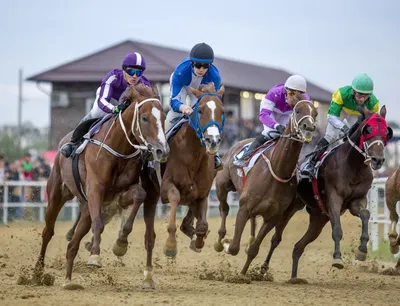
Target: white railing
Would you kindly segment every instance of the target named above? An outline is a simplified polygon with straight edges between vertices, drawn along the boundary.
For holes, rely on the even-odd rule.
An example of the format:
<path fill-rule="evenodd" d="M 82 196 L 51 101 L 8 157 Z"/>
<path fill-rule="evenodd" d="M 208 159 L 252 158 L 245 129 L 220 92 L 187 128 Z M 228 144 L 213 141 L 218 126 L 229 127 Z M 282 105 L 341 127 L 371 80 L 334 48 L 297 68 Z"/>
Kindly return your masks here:
<path fill-rule="evenodd" d="M 8 209 L 16 207 L 19 208 L 31 207 L 39 209 L 38 221 L 44 222 L 45 210 L 47 206 L 46 195 L 46 187 L 47 181 L 8 181 L 0 184 L 4 188 L 3 193 L 3 203 L 0 203 L 0 208 L 3 208 L 3 214 L 2 219 L 4 225 L 8 223 L 9 212 Z M 40 202 L 10 202 L 9 195 L 9 191 L 10 187 L 40 187 Z M 208 216 L 219 216 L 218 208 L 219 202 L 216 197 L 215 189 L 215 185 L 213 184 L 209 197 L 209 203 Z M 75 221 L 79 212 L 79 203 L 75 197 L 73 200 L 67 202 L 63 207 L 70 207 L 72 210 L 71 217 L 71 221 Z M 233 193 L 228 194 L 228 203 L 230 204 L 231 210 L 230 215 L 236 215 L 235 209 L 237 209 L 239 205 L 237 199 Z M 165 216 L 166 212 L 170 208 L 160 203 L 157 206 L 156 216 L 161 217 Z M 181 218 L 186 212 L 185 208 L 177 213 L 177 217 Z"/>
<path fill-rule="evenodd" d="M 380 241 L 382 240 L 382 233 L 380 233 L 380 224 L 383 224 L 383 239 L 388 241 L 388 236 L 390 228 L 390 212 L 386 205 L 386 200 L 385 191 L 383 198 L 379 198 L 379 189 L 385 189 L 385 185 L 387 180 L 387 176 L 383 178 L 375 178 L 368 194 L 368 208 L 371 214 L 370 219 L 370 241 L 372 245 L 372 250 L 374 251 L 378 250 Z M 396 206 L 397 213 L 400 213 L 400 202 L 398 202 Z M 380 199 L 383 206 L 383 213 L 379 213 L 380 207 Z M 400 223 L 397 226 L 397 232 L 400 232 Z M 397 257 L 400 253 L 396 255 Z"/>

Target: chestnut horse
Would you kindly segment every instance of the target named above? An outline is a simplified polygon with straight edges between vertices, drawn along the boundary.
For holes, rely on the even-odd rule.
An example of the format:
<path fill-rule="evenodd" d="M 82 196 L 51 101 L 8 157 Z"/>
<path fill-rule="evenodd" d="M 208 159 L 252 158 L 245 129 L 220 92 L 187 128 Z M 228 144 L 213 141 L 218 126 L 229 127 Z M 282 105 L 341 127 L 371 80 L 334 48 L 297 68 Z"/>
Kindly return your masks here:
<path fill-rule="evenodd" d="M 175 135 L 169 141 L 171 152 L 167 162 L 162 165 L 162 178 L 160 187 L 154 168 L 147 168 L 148 179 L 143 181 L 149 185 L 152 180 L 154 189 L 149 200 L 155 205 L 161 196 L 162 203 L 170 203 L 171 207 L 168 227 L 167 231 L 169 235 L 164 247 L 164 254 L 169 257 L 175 257 L 177 253 L 176 230 L 176 212 L 178 205 L 187 205 L 189 210 L 180 227 L 181 231 L 191 239 L 190 248 L 199 253 L 204 245 L 204 240 L 208 232 L 208 225 L 206 220 L 208 204 L 208 196 L 214 179 L 217 172 L 214 168 L 214 155 L 218 152 L 221 141 L 221 137 L 224 126 L 224 110 L 222 100 L 224 89 L 223 85 L 216 93 L 213 82 L 203 86 L 198 90 L 193 88 L 189 89 L 198 99 L 188 123 L 184 123 Z M 116 245 L 121 241 L 126 241 L 130 231 L 120 231 Z M 131 229 L 133 218 L 129 217 L 120 227 Z M 197 219 L 196 228 L 192 225 L 195 217 Z"/>
<path fill-rule="evenodd" d="M 72 159 L 63 157 L 59 151 L 47 183 L 48 203 L 45 220 L 46 224 L 42 234 L 42 245 L 39 257 L 36 264 L 36 271 L 41 272 L 44 267 L 44 260 L 47 246 L 54 233 L 54 226 L 58 215 L 65 202 L 76 196 L 81 204 L 81 210 L 77 227 L 68 246 L 66 255 L 67 259 L 66 288 L 71 285 L 73 262 L 79 248 L 80 241 L 92 227 L 93 237 L 93 243 L 88 264 L 101 267 L 100 250 L 100 237 L 104 227 L 102 212 L 103 208 L 115 201 L 123 208 L 133 204 L 137 208 L 146 198 L 146 192 L 139 183 L 142 164 L 141 150 L 151 152 L 156 160 L 165 162 L 169 154 L 169 147 L 165 138 L 164 127 L 165 115 L 161 106 L 157 90 L 140 84 L 130 88 L 125 97 L 125 102 L 131 104 L 119 116 L 113 117 L 111 127 L 104 124 L 93 138 L 101 142 L 101 146 L 89 143 L 85 150 L 78 156 L 80 177 L 83 192 L 79 191 L 73 178 Z M 154 215 L 155 207 L 147 207 L 144 211 L 150 213 L 145 217 L 146 225 L 146 242 L 146 250 L 151 253 L 154 242 Z M 147 277 L 153 263 L 148 255 L 144 286 L 152 286 L 152 280 Z M 59 147 L 68 141 L 70 133 L 61 140 Z M 103 139 L 102 134 L 110 135 Z M 83 196 L 85 191 L 87 202 Z"/>
<path fill-rule="evenodd" d="M 355 254 L 356 260 L 365 261 L 367 254 L 367 244 L 369 240 L 368 225 L 370 214 L 367 208 L 367 194 L 371 186 L 373 179 L 371 168 L 377 170 L 384 164 L 384 149 L 387 142 L 392 136 L 391 128 L 387 127 L 385 119 L 386 113 L 386 108 L 382 107 L 379 115 L 365 110 L 361 117 L 360 123 L 356 123 L 350 130 L 349 136 L 346 141 L 335 149 L 320 166 L 318 176 L 316 180 L 319 192 L 320 203 L 318 204 L 313 191 L 312 183 L 307 179 L 301 180 L 297 189 L 299 198 L 304 204 L 297 201 L 289 207 L 285 213 L 284 217 L 276 227 L 276 232 L 272 240 L 271 247 L 266 261 L 262 267 L 262 271 L 266 270 L 274 250 L 281 240 L 284 229 L 294 213 L 306 205 L 310 220 L 308 230 L 296 244 L 293 251 L 293 261 L 291 283 L 306 283 L 306 280 L 297 278 L 298 262 L 306 246 L 318 237 L 326 223 L 330 220 L 332 227 L 332 237 L 334 241 L 333 266 L 340 269 L 345 267 L 341 257 L 340 244 L 343 235 L 340 220 L 340 216 L 348 209 L 352 215 L 359 217 L 362 223 L 362 233 L 360 239 L 360 245 Z"/>
<path fill-rule="evenodd" d="M 228 158 L 229 169 L 217 176 L 217 193 L 220 197 L 222 208 L 223 218 L 225 218 L 227 204 L 223 194 L 229 185 L 240 192 L 239 209 L 236 219 L 234 236 L 231 242 L 227 239 L 221 241 L 225 225 L 223 219 L 218 243 L 223 244 L 226 254 L 237 255 L 239 251 L 241 238 L 245 225 L 250 218 L 262 215 L 263 223 L 254 242 L 249 246 L 247 260 L 240 274 L 245 275 L 253 259 L 257 256 L 260 244 L 266 235 L 280 220 L 285 210 L 295 200 L 297 180 L 295 174 L 296 166 L 303 143 L 310 143 L 316 129 L 315 124 L 317 112 L 312 102 L 305 100 L 300 100 L 295 106 L 288 124 L 284 132 L 275 144 L 273 149 L 262 153 L 263 158 L 259 158 L 247 176 L 246 184 L 242 187 L 242 181 L 237 175 L 237 167 L 233 165 L 233 157 L 248 140 L 242 141 L 231 149 Z"/>
<path fill-rule="evenodd" d="M 386 200 L 386 204 L 390 212 L 391 228 L 389 233 L 390 247 L 392 254 L 397 254 L 399 251 L 400 239 L 400 235 L 397 233 L 396 228 L 399 220 L 399 216 L 396 210 L 396 205 L 399 200 L 400 202 L 400 168 L 397 168 L 388 178 L 385 186 Z M 396 270 L 400 270 L 400 257 L 395 268 Z"/>

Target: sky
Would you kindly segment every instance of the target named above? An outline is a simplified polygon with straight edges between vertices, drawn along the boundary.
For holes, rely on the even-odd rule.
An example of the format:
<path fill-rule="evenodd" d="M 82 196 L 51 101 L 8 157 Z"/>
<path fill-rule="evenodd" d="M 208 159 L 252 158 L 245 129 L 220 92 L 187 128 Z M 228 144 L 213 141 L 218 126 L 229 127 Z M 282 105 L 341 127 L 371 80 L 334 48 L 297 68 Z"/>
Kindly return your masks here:
<path fill-rule="evenodd" d="M 388 112 L 387 119 L 399 122 L 400 105 L 395 96 L 400 72 L 400 20 L 397 15 L 400 10 L 400 0 L 375 1 L 367 0 L 282 0 L 278 1 L 260 0 L 201 1 L 161 0 L 146 1 L 38 0 L 34 1 L 16 0 L 3 0 L 0 15 L 0 124 L 17 124 L 18 112 L 18 71 L 21 67 L 26 78 L 128 39 L 158 44 L 170 47 L 189 50 L 194 44 L 204 41 L 212 46 L 216 56 L 284 69 L 290 72 L 303 75 L 308 80 L 332 92 L 341 86 L 349 85 L 356 74 L 365 72 L 373 78 L 375 85 L 375 93 L 382 105 L 386 105 Z M 50 97 L 39 90 L 34 82 L 24 82 L 22 120 L 29 121 L 40 127 L 48 126 L 50 117 Z M 46 92 L 49 88 L 44 86 Z"/>

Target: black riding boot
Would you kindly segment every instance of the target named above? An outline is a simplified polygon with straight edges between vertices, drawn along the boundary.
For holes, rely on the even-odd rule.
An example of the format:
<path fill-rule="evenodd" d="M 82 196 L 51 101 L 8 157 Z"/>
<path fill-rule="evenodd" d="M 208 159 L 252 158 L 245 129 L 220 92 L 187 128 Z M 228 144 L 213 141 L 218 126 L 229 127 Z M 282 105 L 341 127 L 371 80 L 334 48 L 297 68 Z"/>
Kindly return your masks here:
<path fill-rule="evenodd" d="M 69 142 L 63 145 L 60 150 L 63 155 L 68 158 L 72 153 L 75 147 L 78 142 L 87 132 L 95 120 L 87 120 L 80 123 L 73 132 L 73 133 Z"/>
<path fill-rule="evenodd" d="M 240 167 L 243 166 L 244 163 L 256 150 L 268 140 L 270 140 L 270 138 L 262 134 L 261 134 L 257 136 L 248 148 L 244 153 L 242 157 L 234 162 L 235 165 Z"/>
<path fill-rule="evenodd" d="M 315 166 L 317 162 L 321 156 L 325 151 L 329 143 L 325 138 L 322 138 L 317 144 L 314 150 L 315 151 L 314 155 L 311 156 L 309 161 L 305 166 L 301 173 L 304 175 L 315 177 Z"/>

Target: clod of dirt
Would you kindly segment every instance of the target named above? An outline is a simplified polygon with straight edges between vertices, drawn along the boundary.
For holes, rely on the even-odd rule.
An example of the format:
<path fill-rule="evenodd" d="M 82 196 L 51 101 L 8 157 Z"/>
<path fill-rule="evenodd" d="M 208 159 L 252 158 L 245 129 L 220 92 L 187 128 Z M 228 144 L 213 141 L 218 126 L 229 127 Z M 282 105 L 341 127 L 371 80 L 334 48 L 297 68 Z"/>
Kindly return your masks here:
<path fill-rule="evenodd" d="M 252 267 L 247 273 L 247 274 L 253 282 L 254 281 L 268 281 L 272 282 L 274 281 L 272 273 L 271 273 L 267 271 L 266 273 L 262 273 L 260 267 Z"/>
<path fill-rule="evenodd" d="M 249 284 L 251 283 L 251 279 L 249 276 L 240 274 L 235 274 L 237 275 L 230 275 L 226 276 L 225 280 L 224 281 L 229 283 L 244 284 Z"/>

